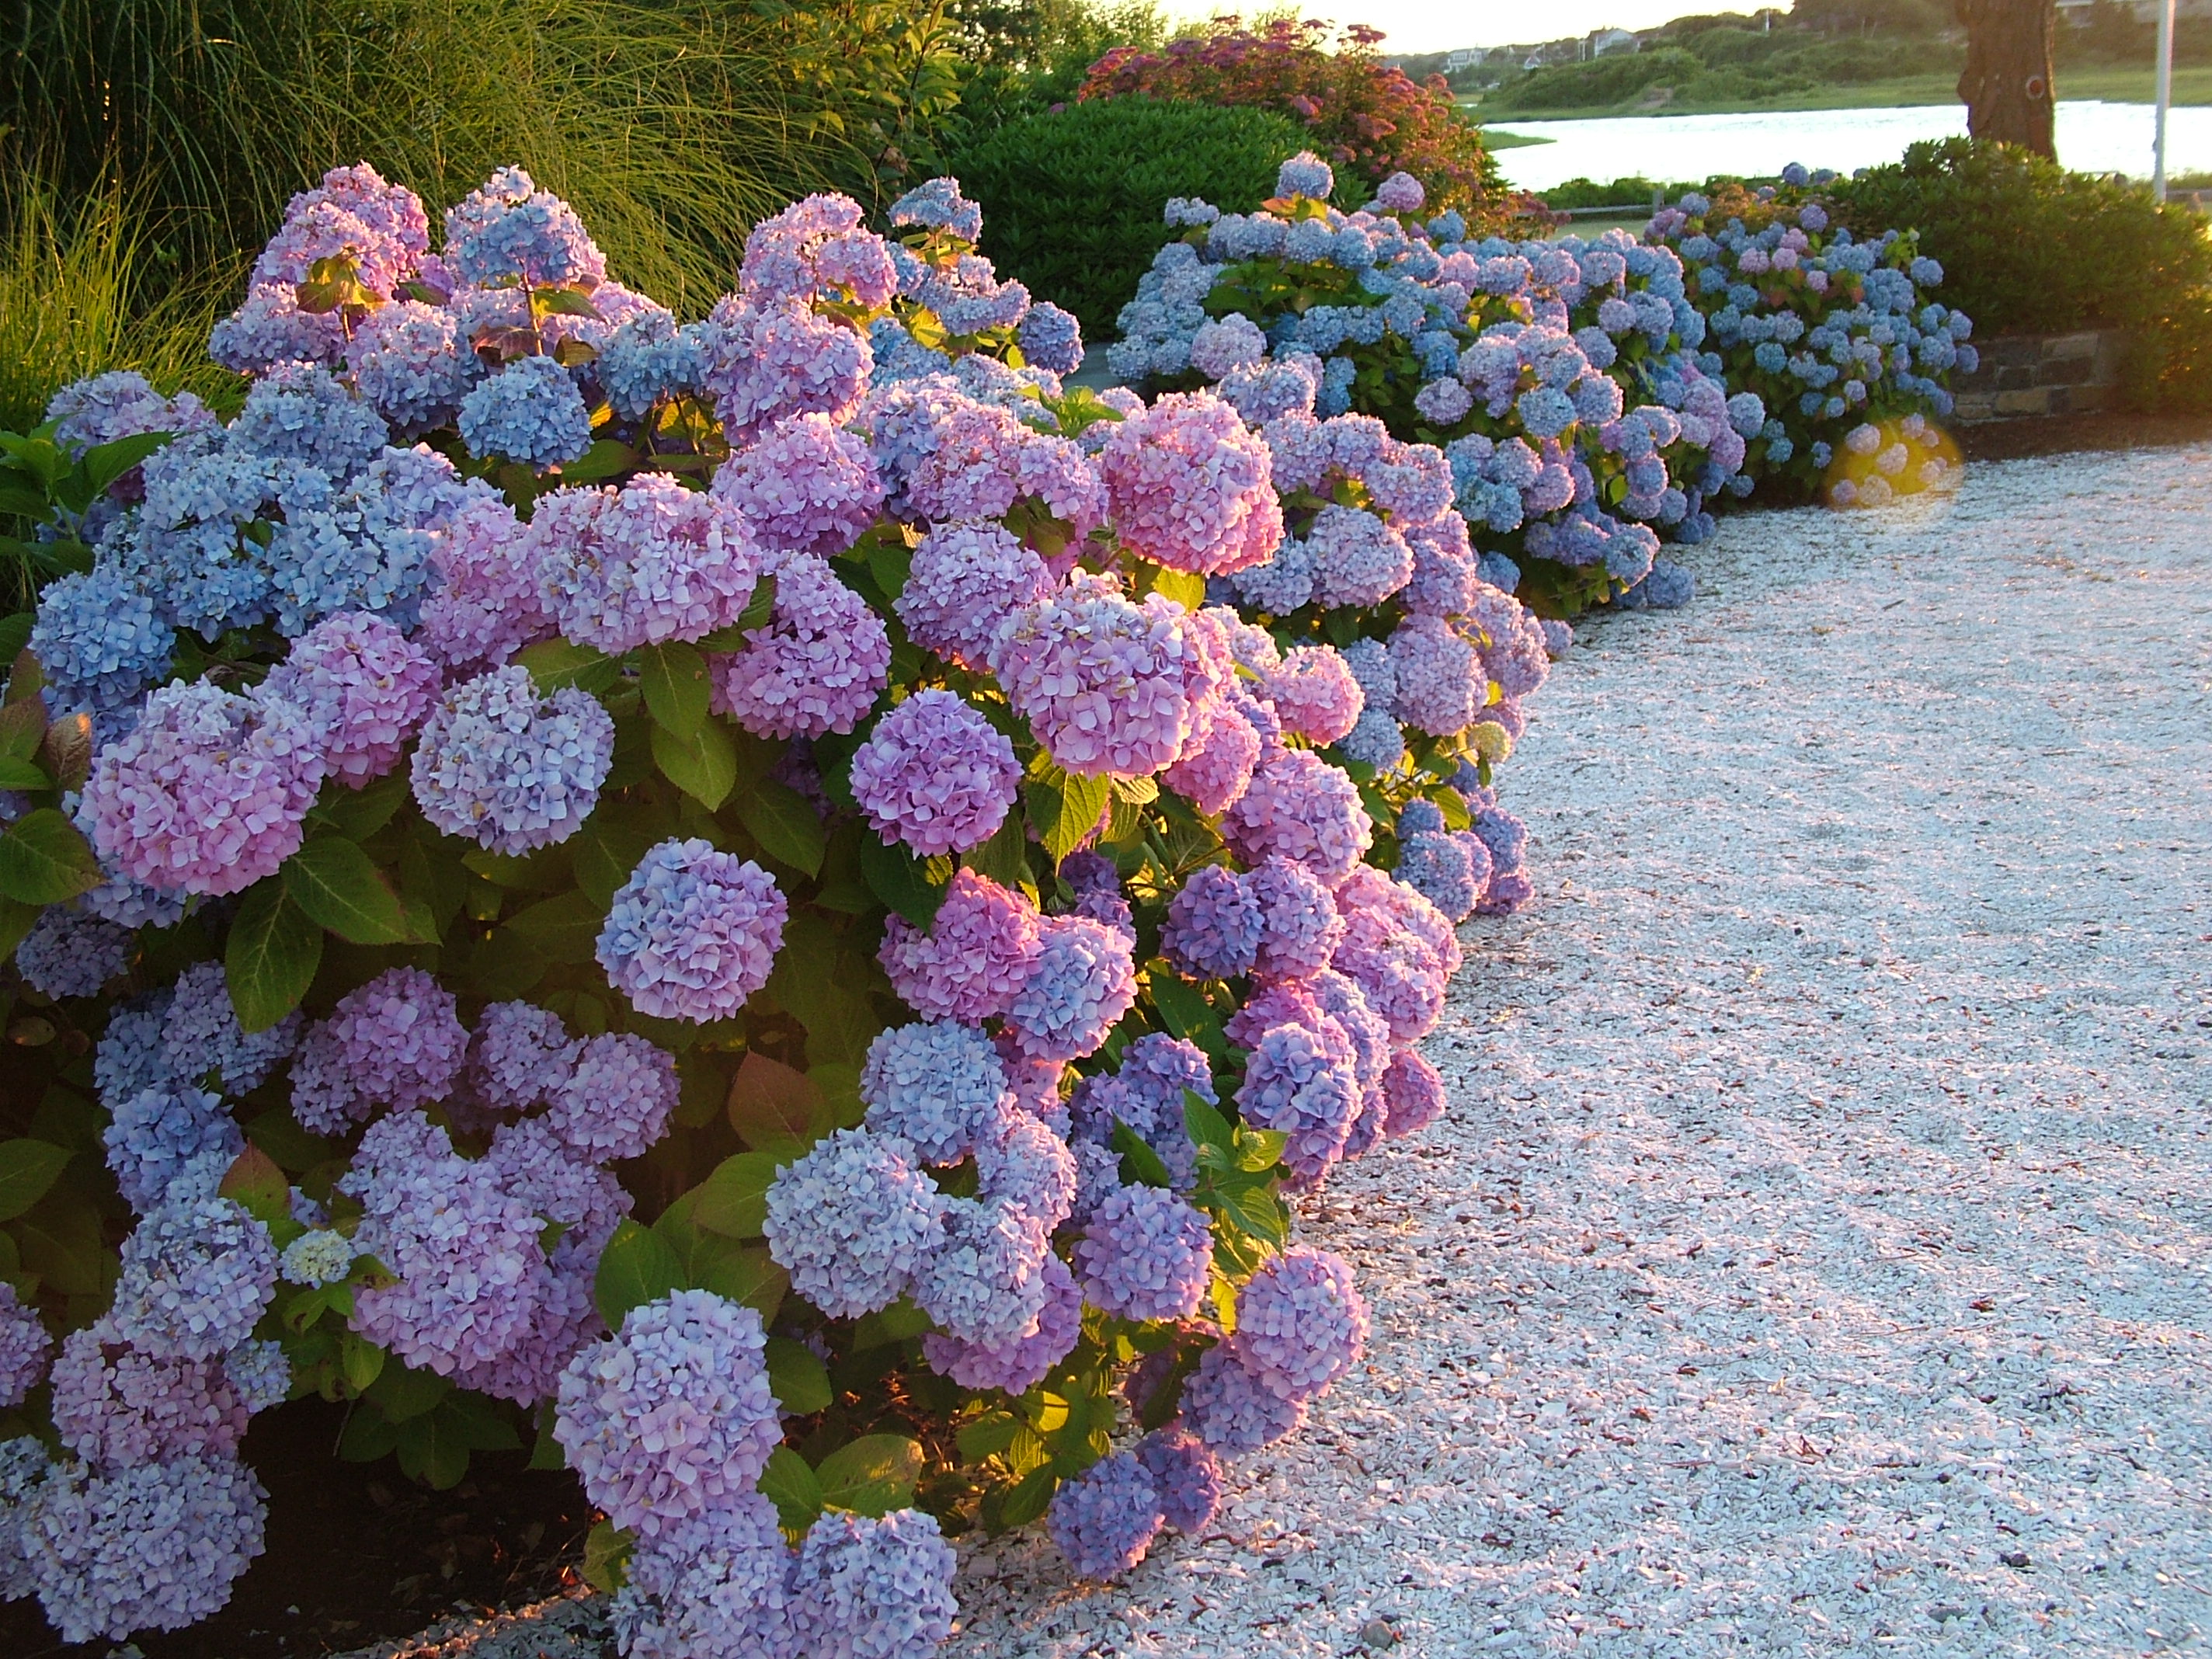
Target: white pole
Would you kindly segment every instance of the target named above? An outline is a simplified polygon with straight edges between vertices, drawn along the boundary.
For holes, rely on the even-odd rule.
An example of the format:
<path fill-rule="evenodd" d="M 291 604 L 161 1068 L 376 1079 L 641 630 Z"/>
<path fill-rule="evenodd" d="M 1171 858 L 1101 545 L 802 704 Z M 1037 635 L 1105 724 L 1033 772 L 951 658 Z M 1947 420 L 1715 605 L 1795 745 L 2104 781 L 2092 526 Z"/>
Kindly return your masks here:
<path fill-rule="evenodd" d="M 2158 23 L 2155 98 L 2156 102 L 2153 187 L 2154 200 L 2161 204 L 2166 200 L 2166 144 L 2168 112 L 2171 100 L 2171 78 L 2175 0 L 2161 0 Z"/>

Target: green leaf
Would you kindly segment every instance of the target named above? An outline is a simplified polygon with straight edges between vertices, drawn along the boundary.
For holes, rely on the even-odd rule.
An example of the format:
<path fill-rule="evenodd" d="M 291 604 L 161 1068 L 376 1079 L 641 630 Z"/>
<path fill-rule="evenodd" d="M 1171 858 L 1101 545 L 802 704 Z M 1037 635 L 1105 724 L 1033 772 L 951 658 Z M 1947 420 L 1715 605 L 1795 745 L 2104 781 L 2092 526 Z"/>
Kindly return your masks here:
<path fill-rule="evenodd" d="M 827 845 L 826 833 L 811 804 L 794 789 L 774 778 L 762 778 L 736 803 L 739 819 L 768 854 L 812 877 L 821 869 Z"/>
<path fill-rule="evenodd" d="M 692 1219 L 700 1227 L 731 1238 L 750 1239 L 761 1237 L 764 1224 L 766 1194 L 781 1165 L 777 1157 L 763 1152 L 745 1152 L 726 1158 L 693 1192 Z"/>
<path fill-rule="evenodd" d="M 53 787 L 52 781 L 44 770 L 28 761 L 0 755 L 0 789 L 37 792 Z"/>
<path fill-rule="evenodd" d="M 829 1407 L 833 1397 L 826 1364 L 810 1349 L 790 1338 L 770 1338 L 766 1344 L 765 1358 L 771 1390 L 786 1415 L 811 1416 Z"/>
<path fill-rule="evenodd" d="M 1152 580 L 1152 591 L 1180 604 L 1186 609 L 1194 612 L 1202 608 L 1205 603 L 1205 578 L 1198 574 L 1159 568 Z"/>
<path fill-rule="evenodd" d="M 398 1427 L 385 1415 L 374 1410 L 356 1409 L 347 1421 L 338 1443 L 338 1456 L 346 1461 L 360 1462 L 374 1462 L 391 1454 L 398 1443 Z"/>
<path fill-rule="evenodd" d="M 603 913 L 611 904 L 614 893 L 625 884 L 658 838 L 650 828 L 626 816 L 619 805 L 612 811 L 605 805 L 589 818 L 570 843 L 573 871 L 579 887 L 598 903 Z"/>
<path fill-rule="evenodd" d="M 90 846 L 68 817 L 55 807 L 43 807 L 25 815 L 0 835 L 0 894 L 21 902 L 42 905 L 64 902 L 98 884 L 105 877 Z"/>
<path fill-rule="evenodd" d="M 1021 816 L 1009 812 L 998 829 L 984 843 L 966 852 L 962 860 L 965 866 L 1012 890 L 1033 879 L 1027 857 L 1028 841 Z"/>
<path fill-rule="evenodd" d="M 341 1369 L 349 1384 L 358 1393 L 365 1393 L 378 1379 L 384 1369 L 387 1356 L 383 1347 L 346 1331 L 338 1338 Z"/>
<path fill-rule="evenodd" d="M 1239 1128 L 1236 1145 L 1237 1167 L 1243 1170 L 1257 1173 L 1271 1170 L 1279 1160 L 1288 1139 L 1287 1133 L 1279 1130 L 1253 1130 Z"/>
<path fill-rule="evenodd" d="M 1009 1489 L 1000 1508 L 1000 1523 L 1009 1529 L 1023 1526 L 1043 1514 L 1060 1481 L 1049 1464 L 1036 1468 Z"/>
<path fill-rule="evenodd" d="M 883 1310 L 863 1316 L 855 1322 L 851 1347 L 856 1352 L 899 1341 L 921 1334 L 930 1328 L 930 1319 L 903 1296 Z"/>
<path fill-rule="evenodd" d="M 606 908 L 580 890 L 573 889 L 528 906 L 507 920 L 502 927 L 522 938 L 552 963 L 580 963 L 593 960 L 597 941 L 605 925 Z"/>
<path fill-rule="evenodd" d="M 218 1185 L 218 1196 L 234 1200 L 264 1224 L 274 1224 L 289 1217 L 289 1187 L 282 1170 L 268 1154 L 249 1143 L 234 1161 Z"/>
<path fill-rule="evenodd" d="M 454 1389 L 450 1380 L 403 1364 L 385 1370 L 368 1395 L 388 1419 L 396 1423 L 413 1420 L 432 1412 Z"/>
<path fill-rule="evenodd" d="M 92 497 L 103 493 L 128 471 L 167 444 L 174 434 L 159 431 L 131 434 L 88 447 L 77 460 Z"/>
<path fill-rule="evenodd" d="M 0 1143 L 0 1220 L 10 1220 L 29 1211 L 49 1190 L 73 1155 L 66 1149 L 39 1139 L 15 1139 Z"/>
<path fill-rule="evenodd" d="M 776 1154 L 784 1161 L 804 1152 L 830 1133 L 833 1124 L 828 1104 L 817 1086 L 803 1073 L 756 1052 L 747 1052 L 732 1080 L 726 1109 L 731 1123 L 741 1139 L 756 1152 Z"/>
<path fill-rule="evenodd" d="M 531 297 L 537 309 L 543 315 L 567 315 L 598 319 L 601 314 L 589 295 L 581 289 L 560 286 L 550 286 L 532 289 Z"/>
<path fill-rule="evenodd" d="M 1127 1123 L 1116 1119 L 1110 1146 L 1121 1157 L 1121 1169 L 1125 1182 L 1171 1189 L 1173 1183 L 1167 1167 L 1158 1152 L 1142 1139 Z"/>
<path fill-rule="evenodd" d="M 677 641 L 642 647 L 638 653 L 640 684 L 647 707 L 656 724 L 680 742 L 689 744 L 692 735 L 708 715 L 709 688 L 705 659 L 696 647 Z"/>
<path fill-rule="evenodd" d="M 720 807 L 731 793 L 737 778 L 737 755 L 729 734 L 718 720 L 702 720 L 688 736 L 680 738 L 656 721 L 651 731 L 650 747 L 655 763 L 669 781 L 712 811 Z"/>
<path fill-rule="evenodd" d="M 1006 1450 L 1023 1425 L 1011 1413 L 998 1410 L 971 1420 L 959 1429 L 955 1438 L 963 1462 L 977 1463 Z"/>
<path fill-rule="evenodd" d="M 824 1505 L 878 1518 L 911 1504 L 923 1464 L 922 1449 L 917 1442 L 902 1436 L 878 1434 L 861 1437 L 828 1455 L 816 1468 Z"/>
<path fill-rule="evenodd" d="M 586 1537 L 580 1573 L 586 1583 L 595 1591 L 611 1595 L 623 1588 L 628 1581 L 628 1565 L 635 1544 L 633 1535 L 604 1518 L 594 1524 Z"/>
<path fill-rule="evenodd" d="M 15 951 L 35 924 L 45 907 L 20 903 L 14 900 L 0 897 L 0 961 L 12 957 Z"/>
<path fill-rule="evenodd" d="M 281 1169 L 297 1174 L 310 1170 L 340 1150 L 335 1143 L 308 1133 L 300 1124 L 289 1107 L 277 1104 L 246 1121 L 242 1127 L 248 1140 L 266 1153 Z"/>
<path fill-rule="evenodd" d="M 811 1526 L 823 1509 L 823 1492 L 815 1472 L 799 1454 L 787 1446 L 778 1446 L 770 1455 L 757 1485 L 758 1491 L 775 1505 L 781 1524 L 787 1532 L 800 1532 Z"/>
<path fill-rule="evenodd" d="M 1210 1003 L 1196 988 L 1176 976 L 1164 963 L 1153 963 L 1148 975 L 1148 987 L 1156 1010 L 1173 1036 L 1207 1046 L 1203 1034 L 1218 1033 L 1218 1018 Z"/>
<path fill-rule="evenodd" d="M 1113 781 L 1108 776 L 1087 777 L 1067 774 L 1055 768 L 1052 775 L 1024 783 L 1023 792 L 1027 812 L 1042 843 L 1055 862 L 1066 858 L 1097 825 L 1108 809 L 1113 793 Z"/>
<path fill-rule="evenodd" d="M 603 1251 L 595 1279 L 594 1298 L 609 1328 L 619 1332 L 623 1316 L 631 1310 L 684 1287 L 682 1265 L 676 1251 L 665 1238 L 628 1218 L 617 1228 Z"/>
<path fill-rule="evenodd" d="M 586 483 L 615 477 L 635 466 L 641 458 L 636 451 L 627 445 L 611 439 L 596 440 L 584 456 L 576 461 L 562 464 L 559 469 L 561 479 L 564 483 Z"/>
<path fill-rule="evenodd" d="M 696 1286 L 754 1309 L 766 1322 L 773 1320 L 789 1287 L 789 1273 L 774 1261 L 766 1245 L 741 1246 L 732 1241 L 702 1232 L 700 1237 L 708 1248 L 702 1252 L 702 1267 Z"/>
<path fill-rule="evenodd" d="M 341 781 L 328 785 L 310 818 L 327 823 L 334 833 L 349 841 L 362 842 L 386 825 L 409 797 L 410 779 L 404 768 L 386 774 L 357 790 L 345 787 Z"/>
<path fill-rule="evenodd" d="M 951 880 L 951 870 L 947 866 L 942 880 L 931 880 L 929 863 L 916 859 L 902 846 L 867 836 L 860 842 L 859 857 L 863 878 L 878 899 L 911 924 L 927 929 L 932 923 Z"/>
<path fill-rule="evenodd" d="M 226 977 L 232 1005 L 247 1034 L 269 1029 L 295 1007 L 312 984 L 322 957 L 324 931 L 289 896 L 282 878 L 263 880 L 247 890 L 233 922 L 226 950 Z"/>
<path fill-rule="evenodd" d="M 47 715 L 42 700 L 27 698 L 0 705 L 0 755 L 28 763 L 40 750 L 47 726 Z"/>
<path fill-rule="evenodd" d="M 311 920 L 356 945 L 374 945 L 406 943 L 411 936 L 397 894 L 386 876 L 357 843 L 333 835 L 311 836 L 281 867 L 284 893 Z"/>
<path fill-rule="evenodd" d="M 1280 1201 L 1273 1195 L 1271 1182 L 1256 1178 L 1248 1182 L 1214 1182 L 1212 1194 L 1223 1214 L 1240 1231 L 1255 1238 L 1279 1246 L 1288 1237 L 1287 1218 Z"/>
<path fill-rule="evenodd" d="M 736 621 L 709 634 L 697 642 L 701 650 L 720 653 L 735 653 L 746 646 L 748 635 L 767 624 L 772 617 L 775 593 L 775 579 L 770 574 L 758 578 L 744 609 Z"/>
<path fill-rule="evenodd" d="M 464 1437 L 441 1410 L 423 1418 L 398 1425 L 394 1449 L 400 1468 L 409 1478 L 423 1481 L 434 1490 L 450 1490 L 465 1477 L 471 1452 Z"/>
<path fill-rule="evenodd" d="M 1186 1088 L 1183 1091 L 1186 1130 L 1194 1146 L 1200 1147 L 1217 1147 L 1226 1151 L 1235 1145 L 1232 1128 L 1224 1115 L 1194 1091 Z"/>
<path fill-rule="evenodd" d="M 618 662 L 594 648 L 557 639 L 533 644 L 517 653 L 514 659 L 526 668 L 541 694 L 547 695 L 564 687 L 574 686 L 595 694 L 614 685 L 621 672 Z"/>

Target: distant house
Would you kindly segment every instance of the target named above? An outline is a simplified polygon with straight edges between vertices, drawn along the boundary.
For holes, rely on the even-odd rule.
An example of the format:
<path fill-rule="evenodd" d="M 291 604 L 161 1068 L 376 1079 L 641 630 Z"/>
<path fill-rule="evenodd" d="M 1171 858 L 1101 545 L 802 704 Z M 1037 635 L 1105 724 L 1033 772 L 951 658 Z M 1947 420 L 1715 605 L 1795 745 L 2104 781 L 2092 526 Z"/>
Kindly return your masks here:
<path fill-rule="evenodd" d="M 1595 31 L 1589 36 L 1589 55 L 1593 58 L 1601 57 L 1610 52 L 1620 51 L 1636 52 L 1639 46 L 1638 38 L 1629 31 L 1615 27 Z"/>
<path fill-rule="evenodd" d="M 1446 55 L 1443 72 L 1448 75 L 1480 64 L 1487 57 L 1489 49 L 1478 47 L 1455 50 Z"/>

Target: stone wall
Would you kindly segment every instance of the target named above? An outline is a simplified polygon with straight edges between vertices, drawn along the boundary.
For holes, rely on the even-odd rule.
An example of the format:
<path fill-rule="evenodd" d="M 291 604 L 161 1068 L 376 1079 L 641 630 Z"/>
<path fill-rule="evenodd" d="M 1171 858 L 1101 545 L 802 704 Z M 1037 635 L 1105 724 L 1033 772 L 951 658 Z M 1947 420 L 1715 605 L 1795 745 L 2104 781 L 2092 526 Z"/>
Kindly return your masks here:
<path fill-rule="evenodd" d="M 2128 338 L 2125 331 L 2108 330 L 2044 336 L 2012 336 L 1978 341 L 1981 362 L 1973 375 L 1953 377 L 1957 420 L 1968 423 L 2015 418 L 2074 415 L 2102 411 L 2115 404 Z"/>

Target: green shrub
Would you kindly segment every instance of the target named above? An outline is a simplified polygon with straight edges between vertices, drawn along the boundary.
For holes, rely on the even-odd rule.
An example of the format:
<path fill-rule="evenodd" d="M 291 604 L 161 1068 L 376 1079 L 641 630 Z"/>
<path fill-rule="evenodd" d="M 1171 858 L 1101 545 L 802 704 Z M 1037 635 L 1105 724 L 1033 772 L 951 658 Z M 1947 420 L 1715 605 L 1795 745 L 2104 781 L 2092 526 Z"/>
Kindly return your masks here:
<path fill-rule="evenodd" d="M 1161 212 L 1170 197 L 1200 197 L 1228 212 L 1248 211 L 1272 194 L 1279 161 L 1306 146 L 1306 134 L 1290 120 L 1258 109 L 1130 97 L 1084 102 L 1012 123 L 957 155 L 953 161 L 964 191 L 984 207 L 983 251 L 1008 275 L 1076 313 L 1091 341 L 1110 337 L 1117 314 L 1170 233 Z"/>

